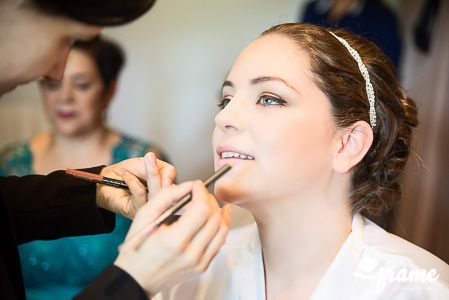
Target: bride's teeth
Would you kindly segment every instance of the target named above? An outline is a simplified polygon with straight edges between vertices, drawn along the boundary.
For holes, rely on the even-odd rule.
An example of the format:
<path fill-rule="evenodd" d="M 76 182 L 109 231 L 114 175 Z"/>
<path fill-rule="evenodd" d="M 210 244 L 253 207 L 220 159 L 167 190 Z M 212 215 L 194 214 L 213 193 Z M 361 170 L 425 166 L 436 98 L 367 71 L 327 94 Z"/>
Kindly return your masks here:
<path fill-rule="evenodd" d="M 245 160 L 254 160 L 254 157 L 249 155 L 242 154 L 233 152 L 222 152 L 221 155 L 221 157 L 225 159 L 228 158 L 237 158 Z"/>
<path fill-rule="evenodd" d="M 221 156 L 223 157 L 221 158 L 229 158 L 233 157 L 233 153 L 229 152 L 223 152 Z"/>

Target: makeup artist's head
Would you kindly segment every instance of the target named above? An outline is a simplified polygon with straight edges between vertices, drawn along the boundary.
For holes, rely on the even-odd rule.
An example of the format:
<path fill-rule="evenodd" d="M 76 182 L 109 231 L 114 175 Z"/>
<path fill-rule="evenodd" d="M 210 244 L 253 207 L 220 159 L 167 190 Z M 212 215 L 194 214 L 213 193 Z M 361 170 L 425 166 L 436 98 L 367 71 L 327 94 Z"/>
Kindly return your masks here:
<path fill-rule="evenodd" d="M 41 81 L 41 88 L 45 111 L 55 131 L 67 136 L 84 134 L 103 125 L 105 112 L 116 90 L 117 81 L 125 60 L 124 55 L 120 47 L 113 42 L 98 37 L 90 41 L 82 42 L 76 42 L 69 53 L 66 67 L 61 80 L 54 80 L 46 79 Z"/>
<path fill-rule="evenodd" d="M 400 189 L 397 181 L 410 153 L 411 129 L 417 125 L 416 107 L 413 101 L 405 96 L 400 88 L 394 67 L 385 55 L 372 43 L 342 30 L 331 29 L 339 36 L 345 39 L 360 55 L 369 72 L 375 95 L 377 123 L 375 127 L 370 126 L 369 105 L 364 80 L 356 62 L 345 46 L 325 29 L 308 24 L 282 24 L 269 29 L 243 51 L 237 59 L 223 85 L 222 99 L 220 103 L 221 110 L 216 116 L 213 142 L 216 167 L 226 162 L 233 164 L 233 169 L 217 182 L 215 189 L 219 199 L 238 203 L 248 208 L 263 201 L 281 201 L 288 198 L 307 199 L 332 198 L 337 191 L 346 195 L 348 208 L 355 212 L 376 214 L 387 208 L 392 202 L 400 197 Z"/>
<path fill-rule="evenodd" d="M 0 49 L 0 69 L 3 70 L 0 75 L 0 95 L 13 89 L 18 85 L 44 77 L 55 79 L 60 79 L 63 73 L 65 64 L 70 47 L 76 40 L 89 40 L 96 36 L 104 26 L 118 25 L 127 23 L 139 17 L 152 7 L 156 0 L 107 0 L 93 1 L 89 0 L 71 1 L 49 0 L 1 0 L 0 5 L 0 38 L 1 42 Z"/>

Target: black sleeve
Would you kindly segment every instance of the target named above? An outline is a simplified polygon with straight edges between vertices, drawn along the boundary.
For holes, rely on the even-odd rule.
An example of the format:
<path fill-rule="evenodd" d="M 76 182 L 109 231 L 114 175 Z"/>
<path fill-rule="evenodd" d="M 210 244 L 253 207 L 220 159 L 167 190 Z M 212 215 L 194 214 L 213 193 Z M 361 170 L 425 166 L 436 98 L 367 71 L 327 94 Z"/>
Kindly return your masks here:
<path fill-rule="evenodd" d="M 39 239 L 43 240 L 54 239 L 67 236 L 111 232 L 115 225 L 115 215 L 96 206 L 96 184 L 67 176 L 64 171 L 57 171 L 47 175 L 32 175 L 20 177 L 13 176 L 0 178 L 0 192 L 12 224 L 18 244 Z M 93 173 L 99 173 L 103 167 L 97 167 L 86 170 Z"/>
<path fill-rule="evenodd" d="M 77 300 L 107 300 L 122 299 L 133 300 L 135 299 L 148 300 L 149 298 L 141 287 L 129 274 L 113 264 L 106 269 L 83 291 L 74 298 Z"/>

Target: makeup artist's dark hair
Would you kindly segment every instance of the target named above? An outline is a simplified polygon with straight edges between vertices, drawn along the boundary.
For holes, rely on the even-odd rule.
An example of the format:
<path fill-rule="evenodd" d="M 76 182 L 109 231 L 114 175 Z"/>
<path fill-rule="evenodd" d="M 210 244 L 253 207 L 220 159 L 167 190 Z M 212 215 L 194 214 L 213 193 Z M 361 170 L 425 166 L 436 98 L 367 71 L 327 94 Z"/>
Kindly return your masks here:
<path fill-rule="evenodd" d="M 92 58 L 96 65 L 106 90 L 108 89 L 113 81 L 117 80 L 125 62 L 125 57 L 123 51 L 119 45 L 98 35 L 95 39 L 88 41 L 76 41 L 71 49 L 82 51 Z"/>
<path fill-rule="evenodd" d="M 307 54 L 310 60 L 311 70 L 314 75 L 314 81 L 330 100 L 333 117 L 338 128 L 345 128 L 358 121 L 363 120 L 369 123 L 369 104 L 364 79 L 355 60 L 343 44 L 334 37 L 329 31 L 346 40 L 359 54 L 369 73 L 370 79 L 374 89 L 377 124 L 373 129 L 374 138 L 373 143 L 363 160 L 354 167 L 352 178 L 352 186 L 351 203 L 353 213 L 360 212 L 366 215 L 375 216 L 389 209 L 395 201 L 400 199 L 401 193 L 398 180 L 411 151 L 411 137 L 412 129 L 418 125 L 416 105 L 413 100 L 406 96 L 399 83 L 396 71 L 392 63 L 375 44 L 361 37 L 341 29 L 332 28 L 328 29 L 308 24 L 293 23 L 277 25 L 264 32 L 262 36 L 277 34 L 287 37 L 296 43 L 300 50 Z"/>
<path fill-rule="evenodd" d="M 156 0 L 29 0 L 30 3 L 43 12 L 53 15 L 65 16 L 84 23 L 94 25 L 104 26 L 121 25 L 133 21 L 148 11 L 154 4 Z"/>

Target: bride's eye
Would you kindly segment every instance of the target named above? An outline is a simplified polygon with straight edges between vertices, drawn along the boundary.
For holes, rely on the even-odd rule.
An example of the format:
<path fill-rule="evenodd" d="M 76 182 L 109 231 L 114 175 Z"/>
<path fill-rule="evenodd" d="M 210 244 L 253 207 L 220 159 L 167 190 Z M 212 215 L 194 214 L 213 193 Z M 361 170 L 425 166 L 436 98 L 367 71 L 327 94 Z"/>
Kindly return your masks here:
<path fill-rule="evenodd" d="M 280 98 L 274 96 L 268 95 L 262 95 L 256 103 L 265 106 L 284 106 L 286 103 L 286 101 Z"/>
<path fill-rule="evenodd" d="M 224 109 L 230 101 L 230 99 L 228 98 L 222 98 L 224 99 L 220 99 L 218 102 L 218 104 L 217 104 L 220 110 Z"/>

